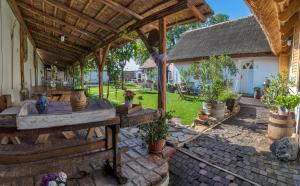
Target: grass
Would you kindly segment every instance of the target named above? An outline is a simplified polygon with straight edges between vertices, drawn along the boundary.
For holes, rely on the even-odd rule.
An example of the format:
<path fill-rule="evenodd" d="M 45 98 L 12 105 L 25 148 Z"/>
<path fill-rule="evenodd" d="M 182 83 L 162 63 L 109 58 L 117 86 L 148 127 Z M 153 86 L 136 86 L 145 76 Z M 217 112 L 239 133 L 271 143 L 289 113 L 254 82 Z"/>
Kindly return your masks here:
<path fill-rule="evenodd" d="M 178 93 L 171 93 L 167 92 L 167 111 L 174 111 L 173 116 L 177 117 L 182 119 L 182 124 L 187 125 L 191 125 L 196 116 L 200 109 L 202 102 L 197 99 L 191 97 L 187 100 L 180 100 Z M 136 86 L 127 86 L 127 88 L 134 91 L 136 95 L 134 99 L 134 103 L 138 103 L 141 102 L 144 108 L 150 108 L 157 109 L 157 90 L 143 89 Z M 109 99 L 113 104 L 119 105 L 124 103 L 123 90 L 118 89 L 116 93 L 116 88 L 110 87 Z M 90 87 L 89 93 L 93 99 L 98 97 L 98 87 Z M 107 86 L 104 86 L 104 96 L 106 99 Z M 138 96 L 142 96 L 144 100 L 138 100 Z"/>

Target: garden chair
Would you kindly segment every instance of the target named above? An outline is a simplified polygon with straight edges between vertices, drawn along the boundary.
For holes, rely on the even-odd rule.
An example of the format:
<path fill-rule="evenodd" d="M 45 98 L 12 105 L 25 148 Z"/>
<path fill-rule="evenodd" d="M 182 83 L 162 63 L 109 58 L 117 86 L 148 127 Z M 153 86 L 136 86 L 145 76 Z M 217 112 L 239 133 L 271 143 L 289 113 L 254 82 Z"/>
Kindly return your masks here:
<path fill-rule="evenodd" d="M 182 85 L 176 84 L 177 91 L 179 94 L 181 99 L 184 100 L 186 99 L 187 91 L 183 90 L 184 89 L 180 86 Z"/>

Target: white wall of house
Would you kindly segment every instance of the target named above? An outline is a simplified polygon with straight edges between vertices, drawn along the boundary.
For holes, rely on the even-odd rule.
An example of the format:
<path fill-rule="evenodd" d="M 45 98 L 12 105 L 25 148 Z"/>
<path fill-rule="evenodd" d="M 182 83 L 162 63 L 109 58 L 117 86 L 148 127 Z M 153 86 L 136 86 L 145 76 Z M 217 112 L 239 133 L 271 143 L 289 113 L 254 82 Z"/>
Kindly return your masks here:
<path fill-rule="evenodd" d="M 278 57 L 265 56 L 267 57 L 253 57 L 235 58 L 233 59 L 239 71 L 236 77 L 232 77 L 233 83 L 233 88 L 235 92 L 239 92 L 249 94 L 253 94 L 253 87 L 259 87 L 263 88 L 263 84 L 267 77 L 269 78 L 273 75 L 277 75 L 279 72 L 279 61 Z M 174 63 L 174 73 L 173 75 L 174 79 L 174 83 L 181 83 L 180 76 L 180 70 L 184 68 L 190 68 L 193 62 L 185 62 L 181 63 Z M 243 69 L 243 65 L 248 63 L 252 63 L 253 71 L 248 71 L 248 73 Z M 197 87 L 199 84 L 199 80 L 193 78 L 195 77 L 190 77 L 190 81 L 195 83 Z"/>
<path fill-rule="evenodd" d="M 20 69 L 20 25 L 9 6 L 7 1 L 0 1 L 0 63 L 0 95 L 7 94 L 12 95 L 12 100 L 14 104 L 20 101 L 21 78 Z M 33 61 L 34 50 L 32 45 L 28 39 L 28 57 L 25 63 L 24 68 L 24 77 L 27 89 L 31 89 L 31 85 L 35 85 Z M 40 68 L 43 68 L 43 64 L 38 58 Z M 13 37 L 11 40 L 11 35 L 13 32 Z"/>

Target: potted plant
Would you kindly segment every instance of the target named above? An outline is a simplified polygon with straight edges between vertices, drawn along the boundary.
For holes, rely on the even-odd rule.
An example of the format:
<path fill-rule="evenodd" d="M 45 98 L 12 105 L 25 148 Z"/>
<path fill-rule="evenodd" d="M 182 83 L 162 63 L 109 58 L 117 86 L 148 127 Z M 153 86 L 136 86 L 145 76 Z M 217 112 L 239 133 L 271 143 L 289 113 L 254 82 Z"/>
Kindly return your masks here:
<path fill-rule="evenodd" d="M 227 109 L 231 111 L 232 111 L 234 107 L 237 103 L 235 102 L 237 102 L 237 98 L 240 96 L 232 91 L 229 91 L 227 90 L 225 91 L 219 96 L 219 100 L 220 100 L 226 103 Z"/>
<path fill-rule="evenodd" d="M 254 98 L 259 99 L 261 98 L 261 88 L 259 87 L 254 87 Z"/>
<path fill-rule="evenodd" d="M 293 95 L 289 94 L 290 95 L 284 96 L 281 95 L 276 97 L 275 103 L 278 107 L 278 114 L 281 115 L 289 115 L 291 110 L 292 109 L 293 109 L 298 105 L 300 104 L 300 97 L 297 93 L 297 95 Z"/>
<path fill-rule="evenodd" d="M 125 104 L 125 106 L 129 108 L 132 108 L 133 103 L 133 99 L 135 95 L 135 93 L 133 91 L 127 90 L 124 92 Z"/>
<path fill-rule="evenodd" d="M 225 114 L 225 103 L 221 100 L 219 98 L 222 92 L 226 91 L 226 87 L 228 91 L 230 88 L 226 86 L 229 78 L 235 76 L 237 72 L 236 66 L 234 62 L 230 57 L 226 56 L 221 56 L 217 57 L 211 57 L 207 60 L 202 61 L 199 65 L 198 72 L 200 75 L 201 95 L 202 99 L 204 100 L 203 105 L 203 110 L 206 110 L 206 114 L 209 114 L 217 119 L 222 120 Z"/>
<path fill-rule="evenodd" d="M 149 152 L 154 153 L 161 153 L 164 148 L 166 140 L 168 133 L 168 127 L 167 121 L 171 119 L 172 117 L 171 113 L 169 112 L 168 112 L 164 115 L 166 116 L 161 117 L 158 121 L 147 124 L 142 125 L 138 128 L 140 128 L 142 132 L 142 137 L 148 144 L 148 146 Z"/>

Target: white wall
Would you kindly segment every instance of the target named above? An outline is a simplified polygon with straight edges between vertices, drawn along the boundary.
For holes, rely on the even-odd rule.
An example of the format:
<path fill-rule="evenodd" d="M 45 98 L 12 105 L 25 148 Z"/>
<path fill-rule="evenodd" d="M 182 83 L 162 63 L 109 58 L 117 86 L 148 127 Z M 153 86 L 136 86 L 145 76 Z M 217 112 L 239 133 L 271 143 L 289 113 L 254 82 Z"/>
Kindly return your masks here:
<path fill-rule="evenodd" d="M 233 88 L 236 92 L 240 92 L 240 80 L 242 64 L 248 62 L 253 61 L 254 65 L 253 80 L 253 84 L 251 88 L 253 90 L 254 87 L 259 87 L 263 88 L 263 84 L 266 78 L 267 77 L 271 77 L 271 75 L 277 75 L 279 72 L 279 61 L 278 57 L 270 57 L 266 56 L 268 57 L 255 57 L 235 58 L 233 59 L 236 64 L 239 71 L 238 75 L 234 79 L 233 86 Z M 190 68 L 192 63 L 194 62 L 185 62 L 183 63 L 174 63 L 174 83 L 180 83 L 180 70 L 184 68 Z M 199 80 L 195 80 L 194 77 L 191 77 L 190 80 L 195 83 L 196 86 L 199 85 Z"/>
<path fill-rule="evenodd" d="M 14 104 L 20 101 L 21 78 L 20 71 L 20 25 L 17 20 L 10 8 L 6 0 L 1 0 L 0 3 L 0 65 L 0 95 L 7 94 L 12 95 L 12 100 Z M 28 58 L 24 66 L 24 77 L 27 84 L 27 88 L 31 89 L 30 85 L 35 85 L 34 73 L 33 60 L 33 46 L 28 39 Z M 14 37 L 11 41 L 11 33 L 14 33 Z M 43 68 L 43 64 L 40 62 L 40 68 Z M 14 22 L 15 24 L 14 30 L 13 28 Z M 11 48 L 13 44 L 13 49 Z"/>

